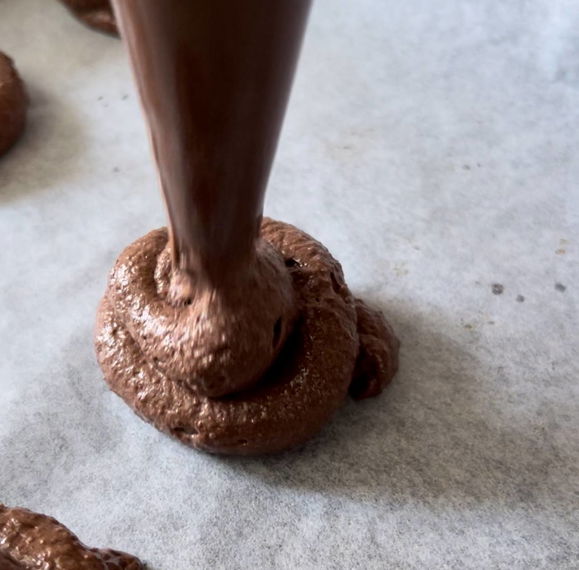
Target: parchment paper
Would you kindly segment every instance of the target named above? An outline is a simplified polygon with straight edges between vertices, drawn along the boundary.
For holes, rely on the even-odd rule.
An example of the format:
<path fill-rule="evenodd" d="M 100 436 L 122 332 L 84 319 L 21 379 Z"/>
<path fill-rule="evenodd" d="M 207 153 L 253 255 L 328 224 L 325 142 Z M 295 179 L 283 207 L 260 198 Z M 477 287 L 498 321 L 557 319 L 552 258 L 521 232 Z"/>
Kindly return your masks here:
<path fill-rule="evenodd" d="M 14 57 L 32 96 L 29 127 L 20 144 L 0 162 L 0 501 L 51 514 L 69 526 L 89 545 L 121 548 L 143 557 L 153 570 L 226 569 L 300 569 L 579 568 L 578 487 L 579 4 L 573 0 L 404 0 L 317 0 L 268 193 L 266 213 L 298 225 L 321 239 L 342 262 L 352 290 L 386 312 L 403 341 L 401 370 L 392 387 L 377 400 L 347 404 L 321 436 L 301 450 L 272 458 L 244 460 L 213 457 L 184 448 L 140 420 L 106 388 L 92 351 L 92 331 L 96 307 L 115 256 L 132 240 L 165 221 L 136 96 L 121 43 L 84 28 L 53 0 L 0 0 L 0 48 Z"/>

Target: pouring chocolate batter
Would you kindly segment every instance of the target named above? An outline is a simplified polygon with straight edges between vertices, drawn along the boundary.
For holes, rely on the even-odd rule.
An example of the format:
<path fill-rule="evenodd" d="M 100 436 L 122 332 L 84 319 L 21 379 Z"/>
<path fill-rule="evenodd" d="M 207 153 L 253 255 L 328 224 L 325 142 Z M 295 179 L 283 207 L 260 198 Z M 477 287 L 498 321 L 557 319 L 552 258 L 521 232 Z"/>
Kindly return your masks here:
<path fill-rule="evenodd" d="M 278 451 L 304 442 L 320 430 L 351 391 L 356 398 L 377 395 L 397 371 L 398 341 L 381 315 L 354 299 L 346 286 L 340 265 L 320 243 L 291 225 L 262 218 L 263 201 L 311 0 L 188 0 L 112 0 L 128 47 L 149 127 L 170 223 L 169 230 L 156 230 L 133 243 L 121 255 L 113 269 L 97 320 L 96 349 L 107 383 L 145 419 L 189 445 L 212 452 L 250 454 Z"/>

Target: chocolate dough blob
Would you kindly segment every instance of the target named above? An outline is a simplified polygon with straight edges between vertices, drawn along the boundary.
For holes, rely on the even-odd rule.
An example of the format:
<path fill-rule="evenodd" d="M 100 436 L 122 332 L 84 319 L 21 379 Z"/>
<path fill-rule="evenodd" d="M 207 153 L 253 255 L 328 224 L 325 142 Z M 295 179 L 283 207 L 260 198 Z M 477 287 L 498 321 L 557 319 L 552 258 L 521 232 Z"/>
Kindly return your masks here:
<path fill-rule="evenodd" d="M 0 51 L 0 155 L 6 153 L 13 145 L 20 136 L 23 131 L 25 126 L 28 103 L 28 99 L 24 84 L 15 68 L 12 59 Z"/>
<path fill-rule="evenodd" d="M 9 508 L 0 504 L 0 570 L 144 570 L 144 565 L 135 557 L 125 553 L 107 549 L 98 549 L 86 547 L 77 537 L 55 519 L 20 508 Z"/>
<path fill-rule="evenodd" d="M 303 443 L 320 431 L 345 400 L 350 387 L 358 398 L 378 394 L 390 381 L 398 366 L 398 341 L 379 313 L 371 311 L 361 301 L 354 299 L 344 281 L 341 267 L 322 244 L 293 226 L 264 218 L 260 237 L 282 257 L 295 294 L 297 319 L 279 355 L 254 388 L 215 399 L 200 394 L 196 387 L 160 368 L 157 356 L 162 351 L 156 343 L 162 343 L 163 331 L 158 329 L 156 339 L 143 342 L 135 332 L 147 327 L 142 312 L 127 308 L 125 300 L 130 298 L 136 306 L 165 306 L 165 312 L 155 316 L 157 328 L 163 322 L 169 335 L 188 307 L 175 308 L 167 299 L 168 274 L 163 267 L 167 262 L 167 231 L 163 229 L 151 232 L 128 247 L 118 259 L 98 314 L 96 333 L 97 356 L 109 386 L 133 408 L 137 414 L 163 431 L 192 447 L 215 453 L 251 455 L 281 451 Z M 144 283 L 148 284 L 146 290 L 135 290 Z M 279 326 L 283 328 L 288 325 L 282 321 Z M 195 365 L 194 357 L 188 364 Z"/>
<path fill-rule="evenodd" d="M 146 353 L 157 370 L 173 379 L 184 383 L 201 395 L 215 397 L 237 392 L 255 384 L 278 354 L 292 326 L 296 314 L 294 292 L 290 276 L 279 253 L 266 241 L 258 240 L 255 256 L 248 261 L 248 270 L 235 275 L 234 281 L 221 288 L 209 287 L 202 281 L 194 288 L 188 288 L 187 298 L 176 302 L 172 295 L 171 263 L 170 246 L 165 247 L 165 239 L 149 239 L 146 243 L 162 243 L 163 249 L 152 252 L 149 247 L 134 246 L 125 251 L 121 261 L 113 270 L 108 295 L 116 311 L 142 352 Z"/>
<path fill-rule="evenodd" d="M 171 227 L 153 231 L 127 247 L 114 266 L 97 318 L 96 352 L 107 382 L 141 417 L 190 446 L 210 452 L 247 455 L 280 451 L 303 443 L 322 428 L 351 392 L 354 397 L 377 395 L 396 372 L 398 343 L 383 317 L 352 297 L 338 263 L 319 242 L 291 225 L 262 219 L 264 195 L 309 11 L 311 0 L 113 0 L 128 50 L 147 121 Z"/>
<path fill-rule="evenodd" d="M 216 397 L 244 390 L 255 384 L 274 360 L 287 335 L 296 312 L 292 284 L 278 252 L 258 238 L 264 194 L 310 6 L 310 0 L 246 0 L 242 2 L 191 0 L 118 0 L 114 3 L 129 51 L 148 123 L 170 223 L 166 261 L 159 270 L 167 272 L 168 298 L 174 309 L 155 303 L 149 293 L 153 286 L 149 272 L 130 275 L 141 282 L 130 299 L 120 290 L 115 298 L 117 311 L 132 314 L 130 331 L 141 348 L 155 357 L 156 368 L 173 379 L 180 379 L 204 396 Z M 188 304 L 189 309 L 177 313 L 170 330 L 161 324 L 167 312 Z"/>
<path fill-rule="evenodd" d="M 118 35 L 118 30 L 110 0 L 59 0 L 65 4 L 74 15 L 88 26 L 99 31 L 112 35 Z"/>
<path fill-rule="evenodd" d="M 357 319 L 357 326 L 360 350 L 357 359 L 352 382 L 349 390 L 351 397 L 357 400 L 378 396 L 395 375 L 398 369 L 398 354 L 400 344 L 393 330 L 380 311 L 370 308 L 361 299 L 355 299 Z"/>
<path fill-rule="evenodd" d="M 396 371 L 398 342 L 383 318 L 352 297 L 345 283 L 340 266 L 320 243 L 291 225 L 262 219 L 264 195 L 309 11 L 312 0 L 112 0 L 128 50 L 147 121 L 170 223 L 169 230 L 154 230 L 125 249 L 113 269 L 97 318 L 96 352 L 107 382 L 141 417 L 190 446 L 211 452 L 248 455 L 280 451 L 304 443 L 322 428 L 351 391 L 354 398 L 378 394 Z"/>

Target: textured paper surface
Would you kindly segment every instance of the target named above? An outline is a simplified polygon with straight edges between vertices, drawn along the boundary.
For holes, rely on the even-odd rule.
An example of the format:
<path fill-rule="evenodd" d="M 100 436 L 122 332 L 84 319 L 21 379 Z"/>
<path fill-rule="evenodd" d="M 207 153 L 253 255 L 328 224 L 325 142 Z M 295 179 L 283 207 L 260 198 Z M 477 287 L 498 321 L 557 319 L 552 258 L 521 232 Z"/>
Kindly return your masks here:
<path fill-rule="evenodd" d="M 115 256 L 128 242 L 165 221 L 144 130 L 121 43 L 83 28 L 52 0 L 0 0 L 0 47 L 14 57 L 29 87 L 32 103 L 27 136 L 0 164 L 0 343 L 0 501 L 53 514 L 91 545 L 124 549 L 143 557 L 153 570 L 229 569 L 579 568 L 578 508 L 579 94 L 579 5 L 571 0 L 437 0 L 317 0 L 267 198 L 266 212 L 312 232 L 341 260 L 353 290 L 389 314 L 403 342 L 401 371 L 392 387 L 377 400 L 347 404 L 322 435 L 301 451 L 259 460 L 222 459 L 194 452 L 154 431 L 105 388 L 93 354 L 91 335 L 96 307 Z"/>

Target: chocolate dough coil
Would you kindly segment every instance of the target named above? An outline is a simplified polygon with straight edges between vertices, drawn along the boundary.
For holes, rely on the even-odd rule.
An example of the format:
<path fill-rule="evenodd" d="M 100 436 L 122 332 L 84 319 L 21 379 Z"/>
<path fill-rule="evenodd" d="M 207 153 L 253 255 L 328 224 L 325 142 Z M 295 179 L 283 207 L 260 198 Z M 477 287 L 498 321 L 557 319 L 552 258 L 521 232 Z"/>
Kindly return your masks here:
<path fill-rule="evenodd" d="M 355 394 L 360 397 L 377 393 L 389 382 L 397 367 L 398 342 L 389 328 L 377 325 L 373 319 L 383 320 L 381 316 L 364 309 L 364 305 L 355 301 L 345 283 L 341 267 L 324 246 L 290 224 L 264 219 L 260 236 L 283 257 L 293 285 L 299 317 L 281 352 L 257 386 L 243 392 L 219 398 L 202 397 L 195 388 L 160 371 L 155 360 L 143 350 L 131 333 L 132 324 L 126 321 L 127 312 L 119 301 L 118 291 L 129 274 L 141 272 L 143 265 L 133 266 L 135 261 L 145 265 L 151 277 L 167 243 L 166 229 L 155 230 L 129 246 L 117 261 L 99 310 L 96 331 L 97 356 L 109 386 L 143 418 L 189 446 L 215 453 L 250 455 L 280 451 L 303 443 L 321 430 L 346 398 L 350 384 L 355 385 Z M 358 330 L 358 313 L 365 318 L 365 337 L 384 347 L 377 352 L 370 342 L 367 350 L 361 345 Z M 157 291 L 165 291 L 169 285 L 157 282 Z M 355 367 L 360 373 L 352 384 Z M 375 371 L 383 376 L 374 378 Z"/>
<path fill-rule="evenodd" d="M 26 115 L 28 104 L 28 99 L 24 84 L 15 68 L 12 60 L 0 51 L 0 156 L 8 151 L 20 136 L 24 129 L 26 121 Z"/>
<path fill-rule="evenodd" d="M 170 296 L 171 259 L 166 232 L 158 232 L 144 237 L 125 250 L 112 272 L 108 294 L 117 316 L 123 323 L 147 359 L 159 372 L 175 381 L 182 381 L 203 396 L 217 397 L 240 391 L 255 384 L 274 360 L 285 341 L 292 324 L 295 304 L 291 279 L 280 255 L 267 241 L 258 240 L 255 253 L 243 274 L 235 277 L 234 281 L 219 290 L 199 284 L 196 288 L 186 288 L 187 296 L 177 302 L 168 300 Z"/>
<path fill-rule="evenodd" d="M 135 557 L 125 553 L 107 549 L 88 548 L 72 533 L 55 519 L 20 508 L 8 508 L 0 504 L 0 570 L 144 570 L 144 565 Z"/>
<path fill-rule="evenodd" d="M 61 0 L 77 18 L 92 28 L 108 34 L 115 35 L 119 34 L 114 14 L 110 0 Z"/>

